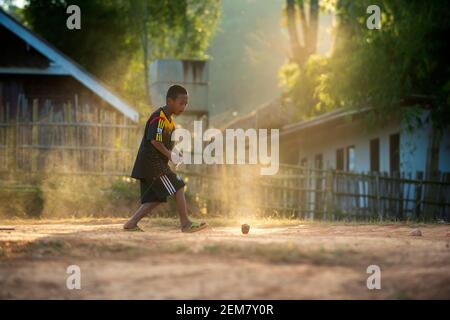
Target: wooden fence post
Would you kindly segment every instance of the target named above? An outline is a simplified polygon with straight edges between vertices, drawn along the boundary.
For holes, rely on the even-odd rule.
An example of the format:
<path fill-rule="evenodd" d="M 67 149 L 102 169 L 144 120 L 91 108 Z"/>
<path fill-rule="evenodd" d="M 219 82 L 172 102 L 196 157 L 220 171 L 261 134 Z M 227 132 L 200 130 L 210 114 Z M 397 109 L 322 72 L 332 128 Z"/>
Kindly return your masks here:
<path fill-rule="evenodd" d="M 381 208 L 380 189 L 380 181 L 379 174 L 377 171 L 375 174 L 375 183 L 376 201 L 377 205 L 376 206 L 378 215 L 380 220 L 383 220 L 383 217 Z"/>
<path fill-rule="evenodd" d="M 34 99 L 32 103 L 32 120 L 33 124 L 32 125 L 32 143 L 31 156 L 32 154 L 31 161 L 31 171 L 36 173 L 38 165 L 37 163 L 38 161 L 39 149 L 38 147 L 39 143 L 39 126 L 37 122 L 39 121 L 38 108 L 38 100 Z"/>
<path fill-rule="evenodd" d="M 423 206 L 423 215 L 426 220 L 434 220 L 435 218 L 436 207 L 435 202 L 436 196 L 438 195 L 437 184 L 432 183 L 432 181 L 440 181 L 440 174 L 439 170 L 434 172 L 430 172 L 425 175 L 425 180 L 423 186 L 424 201 Z"/>
<path fill-rule="evenodd" d="M 415 187 L 414 204 L 414 210 L 416 219 L 420 218 L 421 216 L 421 209 L 420 211 L 422 194 L 423 176 L 423 172 L 418 171 L 416 174 L 416 180 L 419 180 Z"/>
<path fill-rule="evenodd" d="M 325 202 L 326 200 L 325 210 L 325 214 L 327 218 L 332 216 L 333 213 L 334 215 L 333 200 L 333 174 L 331 169 L 327 170 L 325 191 L 326 197 Z"/>
<path fill-rule="evenodd" d="M 99 166 L 98 170 L 101 172 L 104 172 L 104 152 L 103 148 L 104 142 L 104 130 L 103 126 L 104 114 L 102 109 L 100 109 L 99 112 L 99 131 L 98 144 L 100 148 L 99 153 Z"/>
<path fill-rule="evenodd" d="M 398 218 L 401 220 L 405 219 L 404 218 L 404 214 L 403 210 L 404 204 L 403 200 L 404 196 L 404 185 L 403 181 L 405 177 L 404 173 L 400 174 L 398 176 L 399 180 L 400 179 L 398 183 L 399 190 L 397 191 L 399 192 L 398 197 L 398 204 L 399 202 L 398 210 L 399 210 L 398 214 Z"/>
<path fill-rule="evenodd" d="M 440 201 L 442 201 L 442 209 L 441 218 L 445 221 L 449 221 L 450 219 L 450 214 L 449 205 L 450 204 L 446 203 L 446 199 L 450 199 L 450 191 L 449 193 L 450 188 L 449 183 L 450 185 L 450 172 L 443 173 L 443 177 L 442 182 L 447 183 L 442 188 L 441 196 Z"/>
<path fill-rule="evenodd" d="M 382 221 L 390 218 L 403 219 L 411 217 L 423 218 L 422 210 L 424 186 L 429 181 L 423 181 L 422 173 L 417 173 L 417 180 L 409 176 L 396 174 L 389 176 L 377 173 L 355 174 L 328 170 L 301 169 L 307 171 L 294 178 L 301 185 L 296 188 L 289 179 L 293 174 L 291 169 L 281 171 L 280 176 L 255 180 L 257 187 L 249 194 L 238 187 L 247 181 L 251 175 L 238 174 L 242 168 L 235 166 L 230 166 L 222 172 L 222 186 L 226 186 L 229 191 L 226 197 L 220 197 L 219 201 L 225 200 L 226 206 L 230 206 L 229 212 L 234 209 L 246 209 L 247 199 L 255 198 L 253 209 L 262 209 L 270 214 L 274 212 L 281 213 L 303 207 L 303 211 L 296 214 L 298 218 L 312 219 L 317 218 L 334 219 L 339 211 L 348 217 L 377 217 Z M 439 216 L 448 221 L 450 186 L 448 182 L 450 175 L 446 175 L 444 181 L 432 182 L 436 187 L 436 192 L 429 204 L 439 207 Z M 210 181 L 207 176 L 208 172 L 201 176 L 196 176 L 196 170 L 201 168 L 197 166 L 185 174 L 194 177 L 190 180 L 189 188 L 196 191 L 206 205 L 205 195 L 210 195 L 213 188 L 207 186 L 202 180 Z M 208 207 L 213 208 L 219 204 L 218 199 L 212 198 L 212 204 Z M 293 195 L 296 191 L 300 191 L 300 198 Z M 388 209 L 395 211 L 395 214 L 388 215 Z M 323 204 L 317 206 L 318 200 Z"/>
<path fill-rule="evenodd" d="M 296 193 L 297 210 L 297 218 L 301 219 L 302 212 L 303 212 L 302 208 L 303 204 L 302 193 L 301 189 L 304 188 L 303 183 L 303 169 L 299 168 L 297 172 L 298 177 L 295 180 L 295 184 L 298 188 L 299 189 Z"/>
<path fill-rule="evenodd" d="M 8 153 L 7 166 L 8 172 L 13 173 L 12 175 L 14 176 L 14 172 L 16 171 L 17 167 L 17 122 L 15 118 L 14 118 L 10 120 L 10 124 L 7 128 L 7 135 L 8 139 L 7 143 Z M 6 119 L 8 122 L 9 118 L 9 105 L 7 102 L 6 107 Z"/>

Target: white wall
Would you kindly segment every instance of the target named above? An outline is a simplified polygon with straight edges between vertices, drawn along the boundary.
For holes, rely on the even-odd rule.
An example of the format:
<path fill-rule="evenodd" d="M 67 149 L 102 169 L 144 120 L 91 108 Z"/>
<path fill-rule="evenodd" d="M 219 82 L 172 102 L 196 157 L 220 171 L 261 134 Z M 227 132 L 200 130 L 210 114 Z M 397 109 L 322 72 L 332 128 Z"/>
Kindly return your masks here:
<path fill-rule="evenodd" d="M 335 128 L 323 129 L 319 132 L 308 134 L 307 138 L 301 132 L 298 144 L 299 150 L 299 159 L 307 157 L 309 166 L 313 165 L 314 158 L 316 154 L 323 153 L 324 168 L 336 168 L 336 149 L 341 148 L 345 148 L 351 145 L 355 145 L 356 163 L 356 172 L 366 172 L 370 170 L 370 140 L 376 138 L 380 138 L 380 171 L 390 172 L 389 141 L 390 135 L 400 132 L 400 167 L 402 172 L 410 172 L 414 174 L 417 171 L 425 171 L 428 141 L 429 137 L 430 124 L 426 124 L 419 128 L 416 128 L 413 132 L 406 130 L 406 125 L 401 127 L 398 121 L 393 120 L 384 127 L 376 129 L 372 131 L 367 131 L 363 122 L 349 124 L 340 128 Z M 450 131 L 444 133 L 441 143 L 439 164 L 441 171 L 450 171 Z M 422 118 L 425 119 L 426 113 Z"/>
<path fill-rule="evenodd" d="M 424 112 L 421 118 L 423 124 L 419 127 L 415 127 L 413 132 L 407 130 L 405 125 L 402 123 L 402 134 L 400 138 L 401 148 L 401 171 L 412 172 L 420 171 L 425 172 L 426 168 L 427 150 L 430 136 L 431 124 L 426 121 L 429 112 Z M 443 134 L 440 145 L 439 156 L 439 170 L 445 172 L 450 172 L 450 133 L 447 129 Z"/>
<path fill-rule="evenodd" d="M 324 168 L 336 168 L 336 149 L 341 148 L 345 148 L 351 145 L 355 145 L 356 167 L 356 172 L 366 172 L 370 170 L 370 140 L 376 138 L 380 138 L 380 172 L 390 172 L 389 142 L 391 134 L 400 133 L 400 170 L 407 174 L 411 173 L 414 178 L 417 171 L 425 172 L 426 164 L 427 150 L 430 128 L 430 124 L 426 124 L 419 128 L 417 128 L 412 132 L 407 130 L 405 125 L 400 126 L 399 121 L 392 121 L 383 128 L 379 128 L 371 132 L 366 131 L 362 122 L 355 123 L 339 128 L 331 127 L 311 132 L 304 132 L 298 133 L 297 142 L 299 150 L 299 160 L 306 156 L 308 160 L 308 166 L 312 167 L 315 155 L 321 153 L 323 154 Z M 440 147 L 439 162 L 439 170 L 443 172 L 450 172 L 450 129 L 443 133 Z M 414 197 L 415 187 L 405 188 L 404 197 L 410 199 Z M 407 202 L 404 207 L 412 212 L 415 204 L 412 202 Z M 361 197 L 360 207 L 367 205 Z M 360 190 L 362 190 L 362 184 L 360 183 Z M 425 119 L 426 115 L 422 117 Z"/>
<path fill-rule="evenodd" d="M 399 126 L 393 122 L 385 127 L 373 130 L 368 132 L 363 123 L 350 124 L 340 129 L 332 128 L 318 135 L 312 135 L 308 141 L 304 141 L 300 146 L 299 159 L 307 156 L 309 165 L 312 165 L 315 155 L 319 153 L 323 153 L 324 164 L 324 168 L 336 168 L 336 149 L 341 148 L 345 150 L 348 146 L 355 145 L 355 156 L 356 172 L 370 171 L 370 139 L 380 138 L 380 171 L 389 171 L 389 135 L 394 134 L 399 132 Z"/>
<path fill-rule="evenodd" d="M 412 172 L 413 174 L 417 171 L 425 172 L 427 151 L 429 135 L 430 125 L 426 124 L 420 127 L 415 127 L 413 132 L 407 129 L 405 124 L 403 122 L 402 127 L 402 134 L 400 138 L 401 151 L 400 160 L 401 170 L 407 172 Z M 422 117 L 422 122 L 427 118 L 425 112 Z"/>
<path fill-rule="evenodd" d="M 418 171 L 425 171 L 426 166 L 427 150 L 431 125 L 425 121 L 427 116 L 425 111 L 422 116 L 423 125 L 414 129 L 414 131 L 407 130 L 406 125 L 402 123 L 401 128 L 399 122 L 395 120 L 391 120 L 382 128 L 378 128 L 368 132 L 363 122 L 353 123 L 338 127 L 334 127 L 318 130 L 314 133 L 299 133 L 299 157 L 300 161 L 305 156 L 308 160 L 308 165 L 313 166 L 315 154 L 322 153 L 324 168 L 336 168 L 336 149 L 340 148 L 344 148 L 344 153 L 346 146 L 355 145 L 356 169 L 357 172 L 365 172 L 370 170 L 370 139 L 380 138 L 380 172 L 384 171 L 389 172 L 389 135 L 400 132 L 400 170 L 403 172 L 410 172 L 414 175 Z M 440 146 L 439 161 L 439 171 L 450 172 L 450 131 L 448 130 L 443 134 Z"/>

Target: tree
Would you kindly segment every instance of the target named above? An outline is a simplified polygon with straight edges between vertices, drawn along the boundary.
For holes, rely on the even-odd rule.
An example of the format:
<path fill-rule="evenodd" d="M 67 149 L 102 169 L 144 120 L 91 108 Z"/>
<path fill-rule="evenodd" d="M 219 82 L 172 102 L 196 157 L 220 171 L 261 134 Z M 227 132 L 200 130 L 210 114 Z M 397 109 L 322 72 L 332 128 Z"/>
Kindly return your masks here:
<path fill-rule="evenodd" d="M 1 8 L 6 11 L 11 15 L 17 19 L 20 20 L 22 19 L 22 13 L 20 8 L 15 5 L 15 1 L 13 0 L 0 0 L 0 8 Z"/>
<path fill-rule="evenodd" d="M 319 105 L 326 107 L 320 109 L 347 107 L 372 106 L 379 109 L 379 114 L 387 115 L 398 110 L 398 106 L 406 102 L 419 101 L 423 105 L 426 99 L 432 110 L 431 119 L 436 127 L 441 129 L 449 124 L 448 106 L 450 70 L 447 61 L 450 51 L 450 46 L 445 38 L 450 29 L 450 6 L 444 1 L 403 0 L 394 2 L 385 0 L 379 2 L 382 12 L 382 30 L 369 30 L 366 26 L 367 13 L 366 8 L 372 3 L 367 0 L 362 1 L 338 0 L 335 7 L 335 12 L 338 19 L 334 49 L 331 57 L 322 59 L 312 58 L 323 67 L 319 67 L 310 62 L 311 67 L 303 72 L 300 80 L 314 82 L 311 95 L 313 105 L 304 108 L 313 108 Z M 291 78 L 290 86 L 300 81 Z M 296 75 L 291 67 L 290 75 Z"/>
<path fill-rule="evenodd" d="M 450 55 L 450 44 L 447 38 L 450 31 L 450 6 L 447 1 L 400 0 L 396 1 L 383 0 L 377 1 L 382 13 L 380 30 L 370 30 L 366 27 L 367 7 L 373 3 L 368 0 L 355 1 L 349 0 L 337 0 L 335 10 L 338 20 L 334 50 L 330 58 L 310 57 L 303 70 L 288 65 L 283 68 L 286 97 L 296 105 L 301 117 L 307 117 L 333 109 L 371 107 L 373 111 L 369 114 L 372 124 L 382 123 L 394 114 L 400 115 L 411 128 L 419 121 L 419 109 L 426 108 L 430 110 L 429 120 L 433 128 L 430 139 L 427 170 L 428 175 L 437 169 L 438 149 L 441 133 L 450 125 L 450 67 L 447 60 Z"/>
<path fill-rule="evenodd" d="M 318 26 L 319 4 L 319 0 L 311 0 L 307 1 L 303 0 L 286 0 L 286 15 L 288 31 L 291 44 L 292 56 L 292 60 L 299 65 L 303 65 L 306 62 L 310 55 L 316 53 L 317 42 Z M 303 44 L 301 43 L 297 26 L 297 11 L 300 17 L 301 34 L 302 36 Z M 309 15 L 306 14 L 306 6 L 309 6 Z"/>
<path fill-rule="evenodd" d="M 144 70 L 144 76 L 146 87 L 146 96 L 150 97 L 149 82 L 149 65 L 152 60 L 160 58 L 165 58 L 169 57 L 183 59 L 203 59 L 207 57 L 205 53 L 211 38 L 214 34 L 220 13 L 220 6 L 218 0 L 201 1 L 199 0 L 182 0 L 178 1 L 162 0 L 158 1 L 140 0 L 134 0 L 129 3 L 129 15 L 133 23 L 133 32 L 139 38 L 142 52 L 142 59 Z"/>
<path fill-rule="evenodd" d="M 24 9 L 25 23 L 44 38 L 131 101 L 140 110 L 147 112 L 149 101 L 149 65 L 152 60 L 159 58 L 205 58 L 208 44 L 215 30 L 216 23 L 220 14 L 219 0 L 182 0 L 178 1 L 164 0 L 69 0 L 52 1 L 44 0 L 29 0 Z M 66 9 L 69 4 L 78 5 L 81 9 L 81 30 L 67 30 L 66 25 L 67 14 Z"/>
<path fill-rule="evenodd" d="M 130 20 L 124 12 L 127 5 L 123 2 L 112 0 L 63 0 L 59 1 L 37 0 L 29 0 L 23 11 L 26 24 L 49 42 L 99 78 L 105 80 L 107 84 L 120 91 L 121 79 L 120 75 L 126 72 L 129 59 L 138 48 L 136 39 L 130 32 Z M 71 4 L 78 5 L 81 9 L 81 30 L 69 30 L 66 26 L 66 20 L 69 16 L 66 12 L 66 7 Z"/>
<path fill-rule="evenodd" d="M 292 55 L 289 62 L 282 66 L 279 71 L 279 75 L 282 87 L 285 89 L 282 95 L 283 100 L 285 104 L 295 105 L 297 113 L 297 120 L 307 118 L 328 110 L 322 104 L 317 101 L 318 89 L 327 65 L 327 60 L 316 55 L 318 30 L 319 9 L 328 10 L 330 6 L 329 1 L 325 0 L 320 2 L 317 0 L 286 0 L 285 18 L 291 45 L 291 49 Z M 297 20 L 300 24 L 300 36 L 298 32 Z"/>
<path fill-rule="evenodd" d="M 340 31 L 346 37 L 341 37 L 333 57 L 331 73 L 335 74 L 328 86 L 337 86 L 341 91 L 332 95 L 343 105 L 352 106 L 370 106 L 374 108 L 374 115 L 381 121 L 395 114 L 399 114 L 413 127 L 419 118 L 411 117 L 411 113 L 416 115 L 418 107 L 430 109 L 429 121 L 432 127 L 428 148 L 426 173 L 429 178 L 438 170 L 439 148 L 442 132 L 450 123 L 450 68 L 448 64 L 450 53 L 450 45 L 446 39 L 450 29 L 450 6 L 445 1 L 381 1 L 380 5 L 383 15 L 381 30 L 369 30 L 364 27 L 366 16 L 363 11 L 369 5 L 369 1 L 361 1 L 356 5 L 348 0 L 340 0 L 338 4 L 337 11 L 341 21 Z M 353 55 L 344 63 L 338 56 L 351 51 Z M 346 76 L 338 72 L 345 67 L 350 71 Z M 400 108 L 407 103 L 408 108 Z"/>

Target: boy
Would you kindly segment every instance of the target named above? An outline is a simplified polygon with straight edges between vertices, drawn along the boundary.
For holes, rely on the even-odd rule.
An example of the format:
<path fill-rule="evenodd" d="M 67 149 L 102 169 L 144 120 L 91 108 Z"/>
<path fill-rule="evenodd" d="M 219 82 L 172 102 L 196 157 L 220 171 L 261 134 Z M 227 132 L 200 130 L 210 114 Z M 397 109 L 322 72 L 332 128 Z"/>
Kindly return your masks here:
<path fill-rule="evenodd" d="M 167 201 L 167 196 L 175 194 L 177 210 L 180 219 L 182 232 L 195 232 L 203 229 L 207 227 L 206 222 L 191 222 L 187 216 L 187 209 L 184 194 L 184 183 L 182 179 L 171 170 L 168 165 L 169 160 L 176 165 L 181 163 L 180 155 L 177 150 L 173 150 L 173 142 L 171 139 L 171 135 L 175 128 L 175 124 L 172 115 L 180 115 L 184 110 L 188 102 L 188 95 L 186 89 L 178 85 L 173 85 L 168 90 L 166 96 L 166 105 L 153 113 L 147 122 L 143 136 L 132 172 L 131 177 L 140 180 L 141 200 L 141 205 L 131 218 L 124 224 L 124 230 L 131 231 L 143 231 L 136 225 L 139 221 L 161 203 Z"/>

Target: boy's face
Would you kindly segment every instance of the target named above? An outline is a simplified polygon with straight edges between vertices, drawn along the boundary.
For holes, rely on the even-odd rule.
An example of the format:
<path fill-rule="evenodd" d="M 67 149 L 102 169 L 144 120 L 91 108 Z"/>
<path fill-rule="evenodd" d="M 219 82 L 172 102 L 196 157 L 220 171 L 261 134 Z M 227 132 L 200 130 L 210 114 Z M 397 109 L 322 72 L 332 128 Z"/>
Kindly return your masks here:
<path fill-rule="evenodd" d="M 167 104 L 171 109 L 174 114 L 177 115 L 181 114 L 185 109 L 188 103 L 188 95 L 186 94 L 179 94 L 176 99 L 173 99 L 169 97 L 167 101 Z"/>

